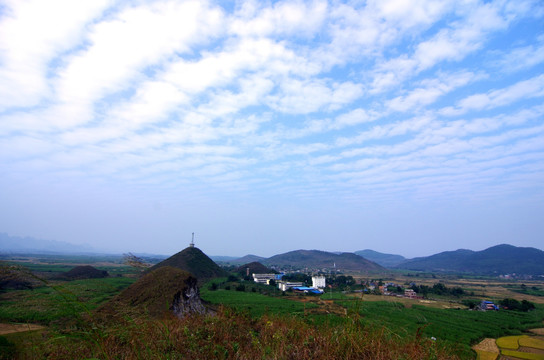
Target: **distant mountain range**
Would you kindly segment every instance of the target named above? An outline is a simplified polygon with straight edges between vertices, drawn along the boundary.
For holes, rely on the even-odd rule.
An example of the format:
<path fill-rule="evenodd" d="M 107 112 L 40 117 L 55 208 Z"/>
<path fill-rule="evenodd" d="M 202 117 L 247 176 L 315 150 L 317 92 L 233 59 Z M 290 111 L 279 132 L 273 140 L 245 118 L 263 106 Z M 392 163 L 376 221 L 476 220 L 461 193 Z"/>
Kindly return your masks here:
<path fill-rule="evenodd" d="M 267 258 L 251 254 L 237 259 L 233 257 L 219 256 L 214 256 L 212 260 L 238 265 L 258 262 L 268 266 L 319 269 L 331 269 L 335 268 L 341 270 L 380 272 L 386 268 L 433 272 L 447 272 L 466 273 L 486 275 L 514 274 L 527 275 L 544 275 L 544 251 L 535 248 L 525 247 L 518 247 L 504 244 L 491 247 L 481 251 L 475 251 L 464 249 L 442 252 L 431 256 L 406 259 L 399 255 L 382 253 L 369 249 L 348 253 L 328 252 L 316 250 L 297 250 L 277 255 Z M 0 253 L 79 254 L 92 253 L 97 251 L 87 245 L 76 245 L 61 241 L 36 239 L 31 237 L 24 237 L 10 236 L 5 233 L 0 233 Z M 157 261 L 163 260 L 156 256 Z"/>
<path fill-rule="evenodd" d="M 435 272 L 458 272 L 488 275 L 513 274 L 534 275 L 544 275 L 544 251 L 535 248 L 525 247 L 518 247 L 506 244 L 502 244 L 480 251 L 475 251 L 463 249 L 443 252 L 427 257 L 420 257 L 405 261 L 395 266 L 396 268 L 401 269 Z"/>
<path fill-rule="evenodd" d="M 10 236 L 5 233 L 0 233 L 0 252 L 8 253 L 35 252 L 46 254 L 71 253 L 85 253 L 94 252 L 93 248 L 87 245 L 76 245 L 61 241 L 36 239 L 31 237 L 26 237 Z"/>
<path fill-rule="evenodd" d="M 393 267 L 407 260 L 403 256 L 383 253 L 368 249 L 364 250 L 356 251 L 354 253 L 361 256 L 382 266 L 388 268 Z"/>

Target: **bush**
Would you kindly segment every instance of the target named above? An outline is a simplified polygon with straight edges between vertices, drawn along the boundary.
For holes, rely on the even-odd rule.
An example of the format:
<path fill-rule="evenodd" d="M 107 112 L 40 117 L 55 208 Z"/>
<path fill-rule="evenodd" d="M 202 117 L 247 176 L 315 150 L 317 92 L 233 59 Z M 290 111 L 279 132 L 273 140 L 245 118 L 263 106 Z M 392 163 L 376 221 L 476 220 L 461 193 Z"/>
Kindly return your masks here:
<path fill-rule="evenodd" d="M 228 282 L 235 282 L 239 281 L 239 278 L 236 276 L 231 274 L 231 275 L 228 276 L 227 281 Z"/>
<path fill-rule="evenodd" d="M 508 310 L 520 311 L 525 312 L 535 309 L 535 305 L 527 300 L 522 300 L 520 303 L 518 300 L 510 298 L 506 298 L 502 300 L 499 303 L 502 307 Z"/>

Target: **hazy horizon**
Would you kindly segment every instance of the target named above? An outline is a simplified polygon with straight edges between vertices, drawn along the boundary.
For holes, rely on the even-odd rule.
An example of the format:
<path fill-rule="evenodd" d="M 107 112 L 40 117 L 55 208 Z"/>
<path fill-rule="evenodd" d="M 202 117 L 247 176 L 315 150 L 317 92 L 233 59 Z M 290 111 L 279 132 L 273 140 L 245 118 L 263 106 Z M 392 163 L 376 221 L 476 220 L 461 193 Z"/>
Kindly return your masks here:
<path fill-rule="evenodd" d="M 77 255 L 82 254 L 91 254 L 117 255 L 121 256 L 127 253 L 134 253 L 138 255 L 161 256 L 168 257 L 189 247 L 189 243 L 183 246 L 171 253 L 134 252 L 129 249 L 121 252 L 114 252 L 101 249 L 93 248 L 88 244 L 75 244 L 67 242 L 49 239 L 40 239 L 30 238 L 35 247 L 33 248 L 26 246 L 27 250 L 24 249 L 13 251 L 13 249 L 5 246 L 5 235 L 13 239 L 28 239 L 28 237 L 22 237 L 12 236 L 0 232 L 0 253 L 3 251 L 17 253 L 25 253 L 26 250 L 30 255 L 33 251 L 38 250 L 37 254 L 49 252 L 52 253 L 73 254 Z M 211 257 L 224 257 L 241 258 L 249 255 L 267 258 L 284 253 L 301 250 L 311 250 L 326 251 L 321 249 L 304 249 L 294 248 L 280 253 L 280 252 L 268 254 L 258 254 L 250 253 L 230 255 L 220 254 L 205 254 Z M 407 259 L 411 259 L 419 257 L 424 257 L 437 254 L 438 253 L 422 254 L 408 257 L 402 254 L 394 253 L 384 253 L 390 255 L 400 255 Z M 376 251 L 375 249 L 356 249 L 342 252 L 354 253 L 359 251 L 368 250 Z M 481 249 L 467 248 L 462 248 L 465 250 L 479 251 L 487 249 L 487 247 Z M 442 251 L 450 251 L 463 250 L 460 248 L 448 249 Z M 337 251 L 331 250 L 330 253 L 340 253 L 343 251 Z M 539 250 L 544 251 L 541 247 L 533 247 Z M 48 248 L 47 245 L 54 246 L 54 249 Z M 505 245 L 503 244 L 496 244 L 491 246 Z M 195 247 L 199 248 L 198 244 L 195 243 Z M 64 245 L 70 249 L 63 248 Z"/>
<path fill-rule="evenodd" d="M 544 228 L 544 6 L 541 1 L 369 1 L 365 2 L 291 1 L 141 1 L 136 3 L 104 0 L 8 1 L 0 9 L 0 232 L 92 246 L 114 252 L 172 254 L 188 245 L 195 231 L 197 244 L 206 254 L 232 256 L 251 254 L 267 256 L 298 249 L 350 252 L 365 249 L 412 257 L 465 248 L 478 251 L 502 243 L 528 247 L 541 247 Z"/>

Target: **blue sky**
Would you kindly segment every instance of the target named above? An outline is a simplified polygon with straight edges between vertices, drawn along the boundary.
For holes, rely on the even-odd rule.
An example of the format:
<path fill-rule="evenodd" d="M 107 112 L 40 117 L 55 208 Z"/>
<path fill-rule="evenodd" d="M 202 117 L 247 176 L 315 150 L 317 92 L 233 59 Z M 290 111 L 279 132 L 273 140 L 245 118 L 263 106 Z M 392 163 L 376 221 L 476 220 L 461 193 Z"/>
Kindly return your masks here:
<path fill-rule="evenodd" d="M 0 232 L 90 245 L 105 251 L 171 254 L 187 246 L 194 231 L 197 245 L 208 254 L 240 256 L 249 253 L 266 256 L 297 249 L 355 251 L 367 248 L 412 257 L 461 248 L 479 250 L 501 243 L 542 248 L 544 225 L 544 8 L 540 1 L 304 1 L 269 2 L 261 1 L 213 2 L 209 1 L 1 1 L 0 5 Z"/>

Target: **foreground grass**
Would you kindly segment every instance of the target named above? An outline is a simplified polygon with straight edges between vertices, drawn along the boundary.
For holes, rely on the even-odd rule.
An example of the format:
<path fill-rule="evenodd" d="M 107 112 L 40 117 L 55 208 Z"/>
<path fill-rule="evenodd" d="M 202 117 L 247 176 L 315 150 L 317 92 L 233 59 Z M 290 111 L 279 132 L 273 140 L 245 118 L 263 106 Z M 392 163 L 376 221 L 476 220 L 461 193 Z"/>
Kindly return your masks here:
<path fill-rule="evenodd" d="M 311 326 L 302 319 L 283 316 L 265 315 L 257 320 L 246 313 L 242 313 L 223 308 L 215 316 L 194 316 L 181 319 L 169 317 L 160 320 L 120 317 L 113 322 L 105 323 L 95 323 L 93 327 L 77 329 L 61 337 L 51 333 L 46 341 L 37 346 L 30 341 L 20 347 L 20 358 L 31 358 L 73 359 L 80 358 L 129 359 L 322 359 L 458 359 L 456 353 L 450 348 L 440 347 L 437 343 L 416 334 L 407 338 L 399 338 L 388 333 L 367 328 L 356 322 L 347 323 L 342 326 L 332 327 L 321 327 Z"/>

